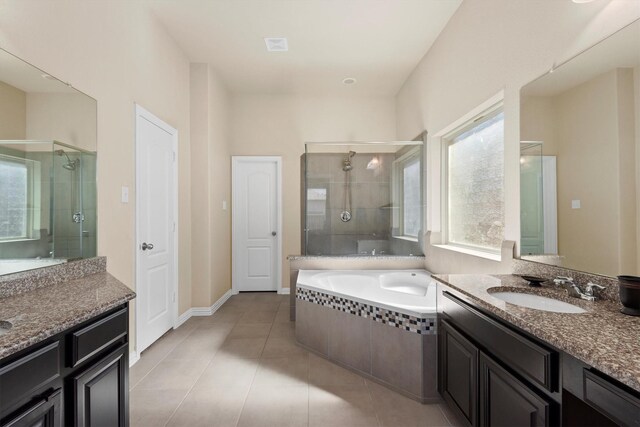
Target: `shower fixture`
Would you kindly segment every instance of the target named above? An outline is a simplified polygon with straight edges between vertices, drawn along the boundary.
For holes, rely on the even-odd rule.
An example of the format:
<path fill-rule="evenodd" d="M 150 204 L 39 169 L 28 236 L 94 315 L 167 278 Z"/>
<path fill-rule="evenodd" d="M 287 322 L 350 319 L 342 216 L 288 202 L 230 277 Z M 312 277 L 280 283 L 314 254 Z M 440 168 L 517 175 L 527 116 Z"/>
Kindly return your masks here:
<path fill-rule="evenodd" d="M 354 168 L 350 160 L 355 156 L 356 152 L 350 150 L 346 157 L 343 161 L 343 165 L 342 169 L 345 173 L 344 203 L 344 210 L 340 214 L 340 218 L 343 222 L 347 222 L 351 220 L 352 216 L 351 212 L 352 208 L 351 179 L 351 170 Z"/>
<path fill-rule="evenodd" d="M 61 149 L 55 151 L 55 153 L 59 156 L 65 156 L 67 160 L 67 163 L 63 164 L 62 167 L 67 170 L 74 171 L 79 163 L 80 159 L 71 160 L 65 151 Z"/>

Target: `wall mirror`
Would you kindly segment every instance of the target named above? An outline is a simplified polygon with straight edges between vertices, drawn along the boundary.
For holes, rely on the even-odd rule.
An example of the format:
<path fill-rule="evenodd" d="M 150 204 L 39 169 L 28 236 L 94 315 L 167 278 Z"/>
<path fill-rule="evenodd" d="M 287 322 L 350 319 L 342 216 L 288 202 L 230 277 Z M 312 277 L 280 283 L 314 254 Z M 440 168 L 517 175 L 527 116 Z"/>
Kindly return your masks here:
<path fill-rule="evenodd" d="M 354 256 L 422 255 L 423 213 L 423 141 L 396 141 L 379 143 L 306 143 L 306 152 L 302 157 L 302 240 L 303 255 Z"/>
<path fill-rule="evenodd" d="M 97 229 L 96 224 L 96 169 L 97 105 L 95 100 L 39 69 L 5 51 L 0 49 L 0 275 L 38 268 L 78 259 L 96 256 Z"/>
<path fill-rule="evenodd" d="M 640 20 L 635 22 L 522 88 L 520 109 L 521 143 L 520 171 L 521 185 L 521 258 L 603 275 L 640 274 L 640 167 L 640 27 Z"/>

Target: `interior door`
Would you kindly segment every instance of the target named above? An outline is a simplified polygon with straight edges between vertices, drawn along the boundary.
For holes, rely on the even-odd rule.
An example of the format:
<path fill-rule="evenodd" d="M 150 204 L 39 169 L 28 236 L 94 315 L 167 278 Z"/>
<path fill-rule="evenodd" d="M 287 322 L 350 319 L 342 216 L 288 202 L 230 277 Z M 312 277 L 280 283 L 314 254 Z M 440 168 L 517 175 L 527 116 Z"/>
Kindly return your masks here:
<path fill-rule="evenodd" d="M 544 208 L 543 185 L 542 162 L 541 156 L 521 156 L 521 173 L 520 173 L 521 185 L 521 255 L 533 255 L 544 254 Z"/>
<path fill-rule="evenodd" d="M 280 262 L 279 211 L 279 171 L 280 159 L 272 157 L 237 157 L 233 158 L 233 213 L 233 283 L 234 291 L 276 291 L 278 287 Z"/>
<path fill-rule="evenodd" d="M 175 175 L 175 162 L 174 145 L 178 132 L 142 108 L 137 107 L 136 120 L 136 164 L 137 172 L 136 192 L 137 214 L 137 304 L 137 352 L 142 351 L 166 332 L 173 327 L 176 281 L 175 266 L 175 222 L 174 213 L 176 194 L 174 185 Z"/>

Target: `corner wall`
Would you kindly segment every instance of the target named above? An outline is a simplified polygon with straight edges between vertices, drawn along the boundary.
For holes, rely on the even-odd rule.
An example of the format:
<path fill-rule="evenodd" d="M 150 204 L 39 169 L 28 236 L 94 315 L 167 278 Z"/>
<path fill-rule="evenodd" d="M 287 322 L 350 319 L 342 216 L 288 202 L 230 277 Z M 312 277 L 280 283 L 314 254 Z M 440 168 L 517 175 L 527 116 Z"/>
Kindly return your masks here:
<path fill-rule="evenodd" d="M 28 0 L 2 0 L 0 4 L 0 46 L 97 99 L 98 107 L 98 253 L 108 257 L 108 271 L 135 290 L 135 184 L 134 103 L 138 103 L 179 130 L 178 164 L 179 170 L 179 313 L 191 308 L 191 219 L 189 120 L 189 61 L 165 30 L 146 9 L 144 3 L 118 0 L 103 1 L 63 0 L 52 2 Z M 121 186 L 130 187 L 130 203 L 124 204 L 120 202 Z M 135 335 L 130 342 L 135 346 Z"/>
<path fill-rule="evenodd" d="M 301 254 L 300 183 L 300 157 L 305 151 L 305 142 L 340 141 L 395 140 L 396 134 L 394 97 L 311 96 L 265 95 L 236 95 L 231 100 L 231 138 L 230 155 L 283 156 L 283 213 L 282 288 L 288 288 L 289 284 L 287 255 Z M 420 132 L 416 132 L 410 139 Z"/>
<path fill-rule="evenodd" d="M 410 139 L 425 128 L 432 136 L 500 91 L 504 89 L 505 133 L 505 240 L 519 241 L 520 220 L 519 203 L 519 91 L 522 86 L 549 70 L 555 64 L 560 63 L 592 45 L 640 16 L 640 2 L 620 0 L 601 1 L 585 4 L 578 4 L 568 1 L 495 0 L 465 0 L 434 44 L 409 77 L 396 97 L 397 139 Z M 439 170 L 439 156 L 430 144 L 427 149 L 428 162 L 427 170 Z M 427 198 L 427 206 L 431 213 L 428 218 L 440 218 L 440 201 Z M 440 224 L 430 220 L 426 229 L 436 233 L 441 231 Z M 428 185 L 439 185 L 439 176 L 428 175 Z"/>

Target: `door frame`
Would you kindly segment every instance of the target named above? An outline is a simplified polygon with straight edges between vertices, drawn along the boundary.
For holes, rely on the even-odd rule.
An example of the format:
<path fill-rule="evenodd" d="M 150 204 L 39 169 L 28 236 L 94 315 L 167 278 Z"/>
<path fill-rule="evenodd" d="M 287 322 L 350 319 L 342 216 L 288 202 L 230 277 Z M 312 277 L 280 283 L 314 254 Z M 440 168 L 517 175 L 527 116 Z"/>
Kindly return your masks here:
<path fill-rule="evenodd" d="M 231 215 L 232 223 L 232 294 L 238 294 L 237 273 L 237 259 L 236 252 L 239 247 L 236 230 L 237 225 L 235 220 L 234 213 L 237 212 L 237 201 L 234 195 L 234 184 L 237 182 L 236 175 L 239 163 L 253 162 L 276 163 L 276 207 L 277 211 L 276 220 L 277 229 L 275 254 L 276 256 L 276 269 L 275 273 L 277 284 L 276 290 L 278 294 L 282 294 L 282 231 L 283 227 L 282 212 L 282 156 L 232 156 L 232 181 L 231 185 L 232 209 Z"/>
<path fill-rule="evenodd" d="M 138 120 L 144 119 L 164 130 L 172 136 L 172 149 L 174 154 L 173 171 L 173 186 L 170 190 L 173 208 L 173 220 L 174 224 L 173 245 L 173 274 L 172 280 L 173 297 L 171 315 L 172 328 L 176 329 L 179 316 L 178 309 L 179 246 L 178 209 L 178 130 L 172 127 L 144 108 L 134 102 L 135 110 L 135 117 L 134 121 L 135 131 L 134 135 L 135 155 L 135 238 L 134 246 L 135 256 L 135 270 L 136 288 L 141 281 L 140 258 L 142 254 L 138 247 L 141 238 L 139 234 L 140 214 L 140 189 L 141 179 L 138 161 L 141 157 L 140 149 Z M 139 309 L 142 302 L 139 292 L 135 302 L 135 336 L 136 356 L 139 356 L 142 350 L 139 346 L 141 333 Z"/>

